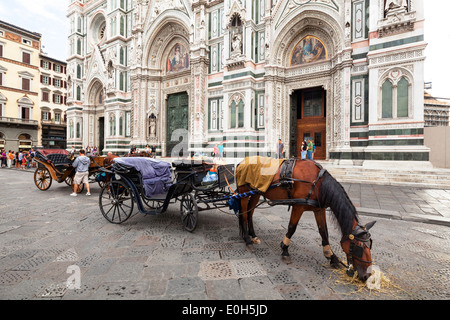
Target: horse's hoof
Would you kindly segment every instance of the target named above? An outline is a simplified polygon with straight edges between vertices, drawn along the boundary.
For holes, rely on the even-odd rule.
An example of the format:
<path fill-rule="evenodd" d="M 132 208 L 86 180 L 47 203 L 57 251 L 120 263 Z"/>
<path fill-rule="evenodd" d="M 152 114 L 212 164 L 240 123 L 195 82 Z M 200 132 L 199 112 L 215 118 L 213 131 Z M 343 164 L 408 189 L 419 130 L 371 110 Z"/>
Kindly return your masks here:
<path fill-rule="evenodd" d="M 341 265 L 339 261 L 339 260 L 336 255 L 333 254 L 329 259 L 330 260 L 330 264 L 333 268 L 338 269 L 342 266 Z"/>
<path fill-rule="evenodd" d="M 252 243 L 255 244 L 261 244 L 261 242 L 259 238 L 257 237 L 253 238 L 252 239 Z"/>
<path fill-rule="evenodd" d="M 282 261 L 287 264 L 291 264 L 292 263 L 292 259 L 291 256 L 282 256 Z"/>
<path fill-rule="evenodd" d="M 247 245 L 246 246 L 246 250 L 249 252 L 253 253 L 255 252 L 255 248 L 254 248 L 253 244 L 249 244 Z"/>

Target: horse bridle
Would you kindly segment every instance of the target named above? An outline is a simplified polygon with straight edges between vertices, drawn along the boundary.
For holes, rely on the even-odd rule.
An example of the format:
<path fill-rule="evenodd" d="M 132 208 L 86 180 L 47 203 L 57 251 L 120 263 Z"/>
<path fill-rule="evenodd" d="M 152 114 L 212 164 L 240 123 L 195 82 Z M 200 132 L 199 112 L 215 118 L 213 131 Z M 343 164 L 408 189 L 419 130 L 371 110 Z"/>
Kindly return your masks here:
<path fill-rule="evenodd" d="M 352 278 L 354 274 L 353 263 L 354 259 L 363 263 L 371 264 L 372 261 L 361 260 L 364 252 L 364 245 L 370 249 L 372 248 L 372 241 L 371 236 L 367 228 L 358 224 L 352 231 L 348 236 L 344 236 L 341 240 L 341 244 L 347 240 L 350 240 L 349 252 L 347 255 L 347 265 L 340 260 L 338 261 L 347 268 L 347 274 Z M 361 245 L 357 244 L 359 241 Z"/>

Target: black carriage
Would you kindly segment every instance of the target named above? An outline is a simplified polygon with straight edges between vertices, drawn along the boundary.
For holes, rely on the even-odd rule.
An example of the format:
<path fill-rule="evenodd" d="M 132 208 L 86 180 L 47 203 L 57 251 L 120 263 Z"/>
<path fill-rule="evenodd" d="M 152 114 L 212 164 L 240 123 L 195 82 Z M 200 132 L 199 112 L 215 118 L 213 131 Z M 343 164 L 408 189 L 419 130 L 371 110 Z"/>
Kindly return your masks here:
<path fill-rule="evenodd" d="M 117 158 L 110 169 L 102 169 L 109 177 L 109 182 L 103 187 L 99 197 L 99 204 L 102 214 L 109 222 L 119 224 L 131 218 L 135 203 L 140 213 L 151 215 L 158 215 L 166 211 L 170 203 L 180 202 L 180 213 L 183 227 L 190 232 L 194 231 L 197 225 L 199 211 L 229 206 L 225 198 L 232 194 L 232 185 L 234 181 L 234 165 L 215 165 L 199 160 L 180 160 L 169 163 L 148 158 Z M 210 175 L 211 179 L 204 179 Z"/>

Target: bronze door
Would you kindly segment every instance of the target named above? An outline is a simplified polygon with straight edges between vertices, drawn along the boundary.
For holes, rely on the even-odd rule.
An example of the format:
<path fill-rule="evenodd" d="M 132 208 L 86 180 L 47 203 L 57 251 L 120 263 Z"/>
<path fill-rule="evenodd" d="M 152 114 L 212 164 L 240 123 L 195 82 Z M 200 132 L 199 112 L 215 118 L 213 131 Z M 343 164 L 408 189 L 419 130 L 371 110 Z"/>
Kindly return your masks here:
<path fill-rule="evenodd" d="M 171 156 L 177 157 L 182 156 L 187 156 L 188 139 L 188 96 L 186 92 L 169 95 L 167 101 L 167 130 L 166 143 L 167 141 L 166 155 L 170 157 Z M 177 154 L 172 154 L 175 149 Z M 183 155 L 178 152 L 183 151 Z"/>

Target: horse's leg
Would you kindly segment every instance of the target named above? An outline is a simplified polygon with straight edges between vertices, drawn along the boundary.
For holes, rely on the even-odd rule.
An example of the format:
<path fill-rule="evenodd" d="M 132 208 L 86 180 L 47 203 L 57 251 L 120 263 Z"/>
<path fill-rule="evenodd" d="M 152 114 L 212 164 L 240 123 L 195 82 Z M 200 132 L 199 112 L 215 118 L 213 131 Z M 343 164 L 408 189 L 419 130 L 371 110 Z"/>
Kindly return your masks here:
<path fill-rule="evenodd" d="M 329 260 L 330 260 L 330 263 L 333 267 L 338 268 L 339 266 L 339 260 L 335 254 L 333 252 L 329 244 L 328 235 L 328 231 L 326 219 L 325 209 L 319 209 L 314 211 L 314 214 L 318 228 L 320 234 L 322 239 L 323 253 L 325 257 Z"/>
<path fill-rule="evenodd" d="M 260 241 L 256 235 L 254 230 L 253 221 L 253 215 L 255 208 L 259 201 L 260 197 L 260 195 L 255 195 L 251 197 L 250 197 L 247 208 L 248 208 L 249 212 L 248 213 L 248 228 L 249 234 L 251 238 L 252 243 L 256 244 L 260 244 Z"/>
<path fill-rule="evenodd" d="M 282 260 L 287 264 L 288 264 L 292 263 L 292 259 L 289 254 L 288 249 L 290 242 L 291 237 L 292 237 L 296 230 L 299 221 L 304 211 L 303 207 L 295 205 L 294 205 L 292 209 L 292 210 L 288 227 L 288 230 L 283 240 L 280 245 L 280 246 L 282 250 Z"/>
<path fill-rule="evenodd" d="M 247 250 L 252 251 L 252 242 L 251 238 L 249 234 L 249 218 L 250 216 L 248 211 L 249 203 L 249 198 L 242 198 L 240 201 L 240 214 L 239 218 L 240 230 L 241 235 L 243 238 L 246 244 Z"/>

